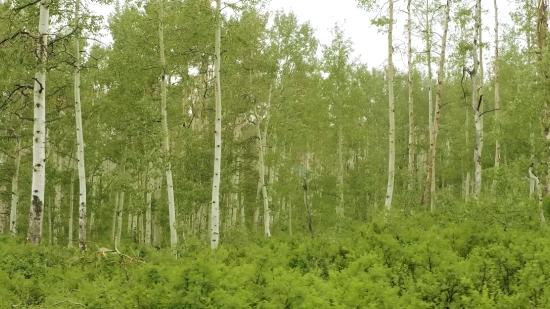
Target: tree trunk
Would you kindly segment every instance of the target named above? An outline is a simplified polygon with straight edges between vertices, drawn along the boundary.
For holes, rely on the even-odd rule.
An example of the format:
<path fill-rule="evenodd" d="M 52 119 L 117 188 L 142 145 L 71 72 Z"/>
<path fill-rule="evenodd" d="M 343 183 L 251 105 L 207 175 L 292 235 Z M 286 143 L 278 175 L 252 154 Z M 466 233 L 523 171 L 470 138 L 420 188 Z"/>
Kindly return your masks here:
<path fill-rule="evenodd" d="M 448 0 L 446 4 L 445 14 L 444 29 L 442 40 L 438 73 L 436 106 L 435 109 L 435 117 L 432 128 L 431 136 L 430 149 L 428 155 L 428 169 L 423 201 L 423 205 L 427 206 L 428 197 L 431 201 L 431 210 L 433 211 L 435 207 L 434 201 L 435 193 L 435 166 L 436 150 L 438 129 L 442 102 L 442 96 L 444 73 L 445 57 L 447 40 L 450 8 L 450 1 Z"/>
<path fill-rule="evenodd" d="M 145 245 L 149 246 L 151 245 L 152 211 L 152 199 L 153 183 L 153 179 L 151 175 L 152 170 L 153 166 L 152 162 L 149 162 L 149 166 L 147 178 L 147 185 L 146 202 L 147 206 L 146 211 L 145 236 L 144 243 L 145 241 Z"/>
<path fill-rule="evenodd" d="M 159 1 L 159 46 L 160 54 L 161 76 L 161 81 L 160 85 L 161 89 L 161 101 L 162 123 L 164 135 L 164 148 L 166 164 L 166 176 L 169 213 L 170 237 L 171 248 L 177 247 L 178 242 L 178 237 L 176 227 L 176 215 L 175 208 L 173 184 L 171 164 L 170 153 L 170 146 L 169 133 L 167 121 L 166 92 L 166 64 L 164 50 L 165 49 L 164 44 L 163 21 L 164 18 L 163 13 L 163 0 Z"/>
<path fill-rule="evenodd" d="M 408 148 L 408 167 L 409 177 L 408 190 L 412 190 L 413 186 L 414 178 L 414 119 L 413 84 L 413 76 L 412 53 L 412 29 L 411 6 L 411 1 L 413 0 L 408 0 L 407 5 L 407 12 L 408 16 L 407 27 L 408 45 L 407 49 L 408 59 L 408 82 L 409 116 Z"/>
<path fill-rule="evenodd" d="M 481 108 L 482 98 L 479 94 L 478 77 L 479 60 L 478 55 L 479 46 L 478 41 L 481 24 L 480 17 L 481 4 L 480 0 L 476 0 L 476 15 L 475 19 L 473 43 L 472 49 L 473 61 L 473 68 L 469 72 L 472 85 L 472 107 L 474 114 L 474 119 L 476 134 L 474 154 L 474 164 L 475 168 L 474 177 L 474 186 L 473 193 L 475 198 L 478 198 L 481 190 L 482 176 L 482 161 L 481 163 L 483 144 L 483 128 L 481 116 Z"/>
<path fill-rule="evenodd" d="M 215 48 L 215 66 L 214 70 L 216 87 L 215 88 L 215 141 L 214 164 L 213 182 L 212 191 L 211 220 L 211 249 L 217 249 L 219 242 L 219 198 L 221 166 L 221 146 L 222 142 L 221 133 L 222 128 L 221 121 L 222 114 L 221 111 L 221 83 L 220 79 L 221 53 L 220 49 L 221 41 L 221 0 L 216 0 L 216 19 Z"/>
<path fill-rule="evenodd" d="M 499 140 L 500 136 L 500 105 L 499 80 L 499 26 L 498 11 L 497 0 L 494 0 L 495 27 L 495 44 L 494 67 L 493 65 L 494 73 L 494 85 L 495 107 L 496 136 L 495 145 L 495 171 L 500 167 L 501 153 L 501 149 Z M 496 184 L 496 175 L 493 182 L 493 189 Z"/>
<path fill-rule="evenodd" d="M 271 237 L 270 230 L 270 223 L 269 216 L 270 218 L 269 206 L 269 202 L 267 190 L 267 185 L 265 179 L 265 164 L 264 160 L 265 148 L 265 139 L 267 135 L 267 120 L 266 123 L 266 127 L 264 130 L 264 135 L 262 138 L 262 133 L 260 128 L 261 124 L 260 116 L 256 112 L 257 129 L 259 149 L 259 162 L 258 166 L 260 179 L 260 184 L 262 193 L 264 209 L 264 219 L 263 217 L 264 225 L 264 232 L 266 237 Z M 271 97 L 271 92 L 268 96 Z"/>
<path fill-rule="evenodd" d="M 21 140 L 19 136 L 15 136 L 16 142 L 15 150 L 14 152 L 15 158 L 14 175 L 13 173 L 11 192 L 11 199 L 10 222 L 10 233 L 13 238 L 17 235 L 17 208 L 19 200 L 18 186 L 20 165 L 21 159 Z"/>
<path fill-rule="evenodd" d="M 83 132 L 81 108 L 80 93 L 80 60 L 79 56 L 80 52 L 79 43 L 79 17 L 80 1 L 76 0 L 75 13 L 75 62 L 74 85 L 75 107 L 76 126 L 77 146 L 78 178 L 79 176 L 79 247 L 84 253 L 86 250 L 86 226 L 87 222 L 86 195 L 86 179 L 84 159 L 84 149 Z"/>
<path fill-rule="evenodd" d="M 536 184 L 538 196 L 538 205 L 539 215 L 542 225 L 546 225 L 544 213 L 543 208 L 543 204 L 542 189 L 541 187 L 539 178 L 534 174 L 532 170 L 533 168 L 533 164 L 529 167 L 528 174 L 530 179 L 533 179 Z"/>
<path fill-rule="evenodd" d="M 118 194 L 120 194 L 119 199 L 119 206 L 117 212 L 117 229 L 115 239 L 115 249 L 119 248 L 121 238 L 122 228 L 122 220 L 124 205 L 124 200 L 125 192 L 123 191 Z"/>
<path fill-rule="evenodd" d="M 39 4 L 40 8 L 39 23 L 39 37 L 37 51 L 38 64 L 35 76 L 34 91 L 34 112 L 33 157 L 32 191 L 27 240 L 35 244 L 39 245 L 42 237 L 42 230 L 44 203 L 45 179 L 45 172 L 46 154 L 45 150 L 46 132 L 46 111 L 45 107 L 46 101 L 46 77 L 47 43 L 49 28 L 49 8 L 50 2 L 45 0 L 41 0 Z"/>
<path fill-rule="evenodd" d="M 394 111 L 393 74 L 393 48 L 392 44 L 393 28 L 393 12 L 394 0 L 389 0 L 389 8 L 388 53 L 388 62 L 387 77 L 388 89 L 389 111 L 389 120 L 390 124 L 389 129 L 389 154 L 388 181 L 386 198 L 385 203 L 385 207 L 390 211 L 392 201 L 394 184 L 395 168 L 395 122 Z"/>
<path fill-rule="evenodd" d="M 74 211 L 74 190 L 75 176 L 75 172 L 74 168 L 71 167 L 71 179 L 70 186 L 69 207 L 69 220 L 68 241 L 68 248 L 72 248 L 73 244 L 73 233 Z M 114 234 L 114 225 L 113 227 L 113 236 Z M 116 213 L 116 208 L 115 210 L 115 215 Z M 116 204 L 115 207 L 117 206 Z"/>
<path fill-rule="evenodd" d="M 338 157 L 339 167 L 338 188 L 340 197 L 338 206 L 336 210 L 337 215 L 344 216 L 344 171 L 343 148 L 344 137 L 343 134 L 343 126 L 341 122 L 338 127 Z"/>
<path fill-rule="evenodd" d="M 60 224 L 60 212 L 61 208 L 62 192 L 61 181 L 58 179 L 57 183 L 54 186 L 55 195 L 54 200 L 54 211 L 53 234 L 53 238 L 52 242 L 54 246 L 58 244 L 58 235 Z M 54 152 L 53 160 L 54 162 L 55 168 L 58 173 L 62 172 L 62 167 L 61 158 L 58 153 Z"/>

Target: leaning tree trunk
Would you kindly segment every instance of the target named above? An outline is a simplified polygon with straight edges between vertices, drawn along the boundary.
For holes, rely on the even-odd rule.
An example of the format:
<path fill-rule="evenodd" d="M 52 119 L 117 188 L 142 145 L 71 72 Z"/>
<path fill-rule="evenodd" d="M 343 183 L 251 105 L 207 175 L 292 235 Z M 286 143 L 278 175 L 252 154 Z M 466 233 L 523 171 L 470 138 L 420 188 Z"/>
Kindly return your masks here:
<path fill-rule="evenodd" d="M 394 0 L 389 0 L 389 4 L 388 47 L 388 60 L 387 79 L 388 89 L 389 111 L 389 120 L 390 124 L 389 131 L 389 152 L 388 181 L 386 198 L 385 203 L 387 210 L 390 210 L 392 201 L 394 184 L 395 170 L 395 125 L 394 108 L 393 77 L 393 48 L 392 44 L 393 28 L 393 10 Z"/>
<path fill-rule="evenodd" d="M 41 0 L 39 4 L 40 8 L 39 23 L 39 34 L 37 52 L 38 64 L 35 76 L 34 91 L 34 122 L 33 145 L 33 165 L 31 202 L 27 240 L 35 244 L 40 244 L 42 233 L 43 214 L 44 206 L 45 176 L 45 170 L 46 154 L 45 150 L 46 130 L 46 111 L 45 107 L 46 101 L 46 77 L 47 43 L 49 28 L 49 8 L 50 2 L 46 0 Z"/>
<path fill-rule="evenodd" d="M 164 148 L 166 164 L 166 173 L 169 214 L 170 234 L 170 242 L 172 247 L 176 247 L 178 243 L 178 239 L 176 227 L 176 217 L 173 185 L 171 165 L 170 154 L 170 149 L 169 132 L 167 122 L 166 91 L 166 64 L 164 50 L 163 15 L 163 0 L 159 1 L 159 43 L 161 71 L 161 101 L 162 123 L 164 134 Z"/>
<path fill-rule="evenodd" d="M 219 242 L 219 199 L 221 164 L 221 143 L 222 145 L 221 132 L 222 129 L 221 120 L 222 115 L 221 110 L 221 83 L 220 79 L 221 53 L 220 49 L 221 41 L 221 0 L 216 0 L 216 19 L 215 48 L 215 66 L 214 70 L 215 78 L 215 139 L 214 164 L 214 167 L 212 193 L 211 218 L 211 249 L 217 249 Z"/>
<path fill-rule="evenodd" d="M 21 159 L 21 141 L 20 137 L 16 135 L 15 137 L 16 141 L 16 145 L 14 153 L 15 157 L 15 163 L 13 176 L 12 180 L 11 195 L 10 223 L 10 233 L 13 238 L 17 235 L 17 208 L 19 200 L 18 188 L 19 174 L 20 165 Z"/>
<path fill-rule="evenodd" d="M 435 117 L 432 128 L 431 136 L 430 149 L 428 155 L 428 171 L 423 200 L 423 205 L 427 206 L 427 201 L 429 197 L 431 201 L 431 210 L 433 211 L 435 207 L 434 200 L 434 196 L 435 188 L 434 184 L 435 174 L 435 163 L 437 139 L 438 129 L 441 109 L 444 72 L 445 58 L 447 40 L 450 8 L 450 1 L 448 0 L 446 4 L 444 27 L 440 56 L 440 59 L 438 71 L 437 92 L 435 111 Z"/>
<path fill-rule="evenodd" d="M 414 106 L 413 95 L 413 77 L 412 54 L 412 30 L 411 7 L 411 1 L 413 0 L 408 0 L 407 5 L 407 9 L 408 19 L 407 24 L 408 48 L 408 88 L 409 110 L 409 121 L 408 144 L 408 167 L 409 177 L 408 190 L 412 190 L 413 186 L 414 176 L 414 114 L 413 110 Z"/>

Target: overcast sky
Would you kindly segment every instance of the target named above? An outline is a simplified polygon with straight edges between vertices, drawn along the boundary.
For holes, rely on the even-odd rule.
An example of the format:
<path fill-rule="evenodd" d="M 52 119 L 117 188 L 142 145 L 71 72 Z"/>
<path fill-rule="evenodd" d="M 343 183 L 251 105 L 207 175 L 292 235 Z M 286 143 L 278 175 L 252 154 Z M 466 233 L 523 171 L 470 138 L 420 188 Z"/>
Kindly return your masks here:
<path fill-rule="evenodd" d="M 354 56 L 360 57 L 362 63 L 366 63 L 371 67 L 383 67 L 387 57 L 387 43 L 386 34 L 378 33 L 378 29 L 371 25 L 370 20 L 376 15 L 357 8 L 357 0 L 271 0 L 268 8 L 273 11 L 278 10 L 293 11 L 302 22 L 309 21 L 316 30 L 316 35 L 322 44 L 330 44 L 332 37 L 330 31 L 338 21 L 342 27 L 347 37 L 351 38 L 355 52 Z M 405 10 L 405 1 L 396 1 L 396 9 L 395 16 L 397 23 L 394 28 L 395 45 L 396 51 L 394 58 L 395 65 L 400 68 L 406 68 L 406 55 L 399 52 L 405 50 L 404 24 L 407 17 L 404 11 L 399 12 L 399 9 Z M 483 39 L 490 42 L 494 40 L 493 31 L 494 27 L 493 0 L 482 0 L 482 6 L 488 12 L 482 17 L 483 24 L 487 29 Z M 502 21 L 508 16 L 511 6 L 508 0 L 499 0 L 499 14 Z M 93 6 L 93 10 L 106 16 L 112 12 L 112 7 L 98 6 Z M 489 53 L 485 54 L 490 57 Z"/>

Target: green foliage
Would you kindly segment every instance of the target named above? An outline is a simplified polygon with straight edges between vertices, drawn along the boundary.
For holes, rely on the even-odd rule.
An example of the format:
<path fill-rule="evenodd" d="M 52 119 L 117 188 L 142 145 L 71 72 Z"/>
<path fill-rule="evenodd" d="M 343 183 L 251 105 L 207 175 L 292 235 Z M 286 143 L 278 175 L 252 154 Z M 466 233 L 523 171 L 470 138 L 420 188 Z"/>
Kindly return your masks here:
<path fill-rule="evenodd" d="M 535 210 L 527 205 L 517 210 L 516 222 L 503 230 L 500 220 L 493 215 L 494 205 L 460 204 L 439 213 L 412 212 L 398 214 L 366 224 L 348 222 L 344 231 L 325 230 L 315 239 L 292 237 L 285 239 L 257 239 L 226 246 L 214 251 L 198 246 L 185 247 L 179 259 L 172 259 L 169 251 L 141 250 L 148 264 L 140 264 L 113 254 L 105 258 L 95 251 L 75 257 L 75 251 L 50 247 L 39 247 L 15 244 L 12 239 L 0 238 L 0 295 L 5 303 L 27 308 L 40 308 L 57 303 L 63 308 L 78 303 L 93 308 L 530 308 L 547 308 L 550 304 L 549 276 L 550 270 L 550 242 L 547 231 L 539 227 Z M 487 215 L 480 215 L 483 208 Z"/>

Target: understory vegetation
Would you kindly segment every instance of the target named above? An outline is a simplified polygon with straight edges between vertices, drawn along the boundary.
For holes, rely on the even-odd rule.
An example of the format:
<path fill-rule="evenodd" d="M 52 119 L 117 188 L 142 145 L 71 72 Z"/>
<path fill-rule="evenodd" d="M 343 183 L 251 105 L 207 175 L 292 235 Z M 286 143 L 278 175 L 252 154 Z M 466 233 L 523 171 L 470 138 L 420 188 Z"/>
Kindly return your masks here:
<path fill-rule="evenodd" d="M 342 220 L 332 228 L 318 231 L 318 236 L 312 239 L 303 234 L 292 236 L 282 233 L 275 238 L 245 237 L 235 230 L 218 250 L 210 250 L 205 242 L 189 238 L 177 248 L 178 259 L 173 258 L 174 250 L 149 248 L 129 242 L 123 243 L 119 249 L 124 255 L 99 252 L 99 245 L 90 244 L 88 253 L 80 253 L 77 249 L 24 245 L 22 239 L 0 238 L 0 297 L 3 308 L 71 308 L 81 306 L 89 308 L 548 308 L 550 304 L 549 278 L 550 266 L 550 240 L 547 230 L 540 225 L 535 203 L 472 203 L 459 205 L 432 213 L 421 211 L 374 212 L 368 224 Z"/>

